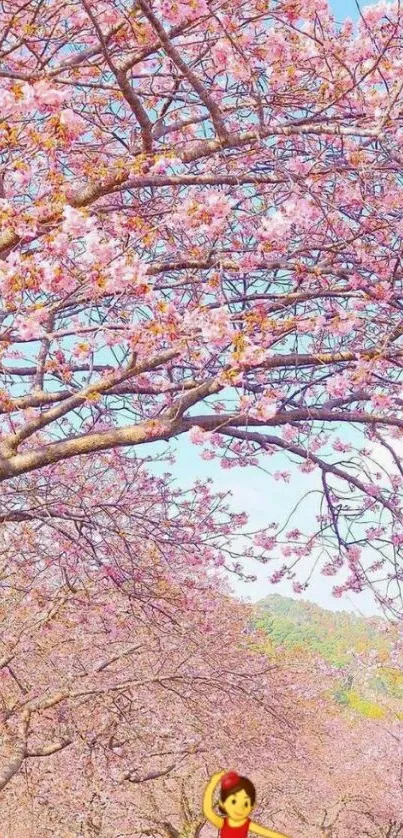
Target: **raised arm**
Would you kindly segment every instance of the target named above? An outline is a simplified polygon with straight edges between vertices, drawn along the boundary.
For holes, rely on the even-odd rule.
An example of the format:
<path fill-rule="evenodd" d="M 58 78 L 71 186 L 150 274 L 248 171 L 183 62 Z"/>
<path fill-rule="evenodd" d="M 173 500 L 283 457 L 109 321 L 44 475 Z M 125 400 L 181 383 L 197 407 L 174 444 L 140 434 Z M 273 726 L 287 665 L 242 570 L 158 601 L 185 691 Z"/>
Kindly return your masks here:
<path fill-rule="evenodd" d="M 213 797 L 215 788 L 221 778 L 225 773 L 223 770 L 214 774 L 211 778 L 205 789 L 203 800 L 203 813 L 207 820 L 219 829 L 223 826 L 224 820 L 223 818 L 217 815 L 213 808 Z"/>
<path fill-rule="evenodd" d="M 263 827 L 253 822 L 251 822 L 249 826 L 249 831 L 256 835 L 262 836 L 265 838 L 288 838 L 288 836 L 278 832 L 268 829 L 270 828 Z"/>

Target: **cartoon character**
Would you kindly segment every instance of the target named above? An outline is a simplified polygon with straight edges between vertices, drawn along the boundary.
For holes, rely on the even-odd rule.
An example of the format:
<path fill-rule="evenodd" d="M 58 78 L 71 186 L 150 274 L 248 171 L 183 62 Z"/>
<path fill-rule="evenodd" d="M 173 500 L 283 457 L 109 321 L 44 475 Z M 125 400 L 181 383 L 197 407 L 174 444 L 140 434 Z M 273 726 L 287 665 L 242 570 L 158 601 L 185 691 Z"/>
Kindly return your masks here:
<path fill-rule="evenodd" d="M 287 836 L 261 826 L 252 821 L 249 817 L 255 804 L 256 792 L 253 783 L 248 779 L 233 772 L 220 771 L 212 776 L 205 790 L 203 800 L 203 812 L 205 817 L 215 826 L 219 829 L 219 838 L 248 838 L 249 834 L 264 836 L 268 838 L 287 838 Z M 221 779 L 220 801 L 218 807 L 224 817 L 220 817 L 214 810 L 213 798 L 214 790 Z"/>

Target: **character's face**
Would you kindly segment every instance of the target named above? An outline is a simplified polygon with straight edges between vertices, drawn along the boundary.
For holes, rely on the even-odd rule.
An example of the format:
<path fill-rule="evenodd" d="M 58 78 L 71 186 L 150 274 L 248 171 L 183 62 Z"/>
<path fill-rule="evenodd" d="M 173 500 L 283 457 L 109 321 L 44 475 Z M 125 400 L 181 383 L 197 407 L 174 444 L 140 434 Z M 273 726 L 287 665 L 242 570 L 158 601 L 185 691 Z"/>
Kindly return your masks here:
<path fill-rule="evenodd" d="M 242 789 L 229 795 L 224 802 L 221 802 L 221 805 L 230 819 L 236 821 L 243 821 L 248 817 L 253 808 L 250 797 L 248 795 L 245 790 Z"/>

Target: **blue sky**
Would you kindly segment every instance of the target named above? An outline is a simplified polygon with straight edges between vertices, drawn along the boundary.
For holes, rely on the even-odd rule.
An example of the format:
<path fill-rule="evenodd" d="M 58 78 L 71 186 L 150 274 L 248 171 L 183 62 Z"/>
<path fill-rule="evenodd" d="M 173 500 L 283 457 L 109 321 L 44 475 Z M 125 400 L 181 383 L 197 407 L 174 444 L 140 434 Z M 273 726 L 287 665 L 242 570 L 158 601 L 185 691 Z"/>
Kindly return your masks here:
<path fill-rule="evenodd" d="M 333 10 L 337 20 L 342 20 L 348 18 L 355 20 L 359 17 L 355 0 L 330 0 L 330 5 Z M 360 7 L 362 8 L 369 5 L 374 5 L 375 0 L 369 0 L 369 2 L 360 2 Z"/>
<path fill-rule="evenodd" d="M 183 436 L 173 442 L 177 457 L 175 465 L 162 464 L 157 470 L 162 472 L 170 471 L 182 488 L 190 487 L 195 480 L 205 480 L 211 477 L 214 482 L 211 489 L 233 493 L 228 505 L 236 512 L 246 511 L 250 519 L 246 531 L 258 530 L 273 522 L 282 524 L 297 502 L 308 492 L 320 488 L 320 477 L 318 472 L 303 474 L 287 460 L 283 453 L 279 453 L 261 460 L 261 465 L 272 472 L 279 470 L 289 470 L 293 476 L 289 484 L 276 482 L 271 476 L 253 467 L 223 470 L 218 461 L 203 461 L 200 456 L 202 448 L 191 443 L 188 436 Z M 246 571 L 257 576 L 256 583 L 235 582 L 231 577 L 231 583 L 237 596 L 255 601 L 271 594 L 280 594 L 297 599 L 307 599 L 327 609 L 351 611 L 367 616 L 380 613 L 369 592 L 338 600 L 331 595 L 332 585 L 340 583 L 338 579 L 325 577 L 318 573 L 314 574 L 308 590 L 301 596 L 293 594 L 291 582 L 283 582 L 273 587 L 267 578 L 283 562 L 279 561 L 260 566 L 255 561 L 243 564 Z M 287 528 L 298 527 L 305 532 L 314 531 L 317 500 L 317 495 L 308 495 Z M 139 453 L 150 454 L 145 445 Z M 304 575 L 301 571 L 300 577 L 303 581 Z"/>

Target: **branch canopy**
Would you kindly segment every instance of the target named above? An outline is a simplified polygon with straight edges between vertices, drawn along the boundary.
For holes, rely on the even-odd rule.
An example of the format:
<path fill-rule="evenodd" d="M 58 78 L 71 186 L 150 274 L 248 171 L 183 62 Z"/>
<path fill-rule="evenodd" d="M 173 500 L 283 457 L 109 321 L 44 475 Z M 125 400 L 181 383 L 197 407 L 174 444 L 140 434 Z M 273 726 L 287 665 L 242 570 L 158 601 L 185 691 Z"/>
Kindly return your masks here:
<path fill-rule="evenodd" d="M 399 444 L 402 432 L 402 127 L 403 100 L 401 45 L 403 21 L 400 4 L 379 4 L 362 11 L 357 24 L 338 25 L 324 1 L 300 4 L 290 0 L 195 0 L 191 3 L 139 0 L 136 4 L 81 0 L 65 25 L 66 6 L 57 0 L 45 5 L 30 3 L 17 12 L 2 9 L 0 212 L 0 481 L 5 482 L 56 463 L 119 447 L 150 446 L 189 434 L 208 460 L 218 457 L 225 467 L 249 466 L 279 450 L 305 473 L 316 469 L 322 473 L 320 525 L 341 555 L 378 528 L 364 516 L 386 510 L 398 551 L 403 530 Z M 378 487 L 369 459 L 376 444 L 393 468 L 389 481 Z M 351 538 L 341 520 L 352 491 L 350 508 L 367 530 Z M 341 456 L 354 450 L 347 467 Z M 365 583 L 354 575 L 357 590 Z"/>

